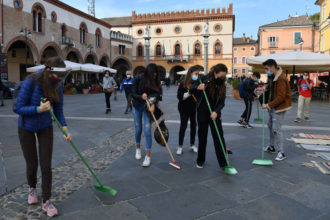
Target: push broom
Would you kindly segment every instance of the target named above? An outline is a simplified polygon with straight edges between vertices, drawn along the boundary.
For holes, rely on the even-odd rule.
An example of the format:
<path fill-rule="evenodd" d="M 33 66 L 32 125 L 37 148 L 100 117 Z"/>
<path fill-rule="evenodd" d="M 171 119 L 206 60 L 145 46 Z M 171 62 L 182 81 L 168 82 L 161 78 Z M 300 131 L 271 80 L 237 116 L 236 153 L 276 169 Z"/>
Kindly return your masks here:
<path fill-rule="evenodd" d="M 98 183 L 94 185 L 94 189 L 101 192 L 107 193 L 114 196 L 115 194 L 116 196 L 117 191 L 108 186 L 102 184 L 101 182 L 92 169 L 87 162 L 78 149 L 75 144 L 71 141 L 70 142 L 70 143 L 83 162 L 86 166 L 96 181 Z M 63 130 L 63 128 L 61 124 L 56 117 L 51 108 L 50 111 L 49 111 L 52 117 L 60 129 L 62 133 L 66 136 L 68 135 L 67 131 Z M 41 100 L 44 104 L 46 102 L 44 98 L 41 98 Z"/>
<path fill-rule="evenodd" d="M 215 128 L 216 130 L 217 135 L 219 139 L 224 156 L 227 164 L 227 166 L 225 166 L 225 170 L 224 170 L 226 174 L 229 174 L 234 175 L 238 173 L 238 172 L 234 167 L 230 166 L 229 160 L 225 150 L 224 145 L 220 136 L 220 134 L 215 120 L 212 120 Z M 211 114 L 212 114 L 212 110 L 206 93 L 204 89 L 203 92 L 203 93 L 209 109 L 210 113 Z M 202 82 L 200 78 L 200 82 L 202 85 Z"/>
<path fill-rule="evenodd" d="M 261 118 L 260 117 L 259 102 L 258 100 L 257 102 L 257 118 L 254 119 L 254 122 L 263 122 L 263 119 Z"/>
<path fill-rule="evenodd" d="M 262 123 L 263 123 L 262 128 L 262 150 L 261 159 L 257 159 L 253 160 L 252 164 L 256 165 L 269 166 L 273 165 L 273 164 L 272 160 L 264 158 L 264 153 L 265 131 L 265 109 L 262 110 L 263 114 Z M 263 92 L 263 104 L 265 104 L 265 92 Z"/>
<path fill-rule="evenodd" d="M 152 116 L 158 130 L 161 135 L 162 138 L 169 153 L 172 160 L 172 161 L 169 162 L 169 166 L 170 165 L 176 168 L 177 169 L 181 169 L 181 168 L 176 162 L 170 149 L 166 140 L 158 123 L 158 122 L 155 117 L 153 113 L 153 112 L 150 111 L 150 105 L 148 101 L 146 101 L 148 108 Z"/>

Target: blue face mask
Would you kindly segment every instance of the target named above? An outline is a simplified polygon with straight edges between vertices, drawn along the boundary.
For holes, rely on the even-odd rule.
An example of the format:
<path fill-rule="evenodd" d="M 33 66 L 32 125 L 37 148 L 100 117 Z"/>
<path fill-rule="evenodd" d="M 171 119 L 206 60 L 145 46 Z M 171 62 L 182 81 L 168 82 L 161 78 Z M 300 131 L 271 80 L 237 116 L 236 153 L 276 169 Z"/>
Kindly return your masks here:
<path fill-rule="evenodd" d="M 107 74 L 105 74 L 105 77 L 108 78 L 110 76 Z"/>
<path fill-rule="evenodd" d="M 272 76 L 274 74 L 272 73 L 274 72 L 268 71 L 266 73 L 268 76 Z"/>
<path fill-rule="evenodd" d="M 195 81 L 199 78 L 198 77 L 197 75 L 192 75 L 192 80 Z"/>

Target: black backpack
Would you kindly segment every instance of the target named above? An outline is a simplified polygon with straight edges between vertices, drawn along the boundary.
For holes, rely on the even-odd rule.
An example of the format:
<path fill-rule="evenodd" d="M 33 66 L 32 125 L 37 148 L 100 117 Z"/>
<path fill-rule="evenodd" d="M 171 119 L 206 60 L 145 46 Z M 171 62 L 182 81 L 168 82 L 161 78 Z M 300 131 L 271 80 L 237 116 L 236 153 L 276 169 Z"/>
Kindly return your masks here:
<path fill-rule="evenodd" d="M 19 92 L 21 88 L 21 86 L 23 82 L 18 82 L 15 87 L 13 92 L 12 93 L 13 104 L 12 105 L 12 109 L 14 113 L 18 114 L 16 107 L 18 95 L 19 95 Z M 33 84 L 31 88 L 32 92 L 34 90 L 35 86 L 35 80 L 33 80 Z"/>

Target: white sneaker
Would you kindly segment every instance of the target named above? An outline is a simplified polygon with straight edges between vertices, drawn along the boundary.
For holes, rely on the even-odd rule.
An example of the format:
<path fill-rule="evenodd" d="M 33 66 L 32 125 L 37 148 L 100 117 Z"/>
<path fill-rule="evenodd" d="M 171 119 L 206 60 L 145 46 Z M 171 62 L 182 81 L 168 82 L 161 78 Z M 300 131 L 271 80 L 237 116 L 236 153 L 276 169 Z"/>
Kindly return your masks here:
<path fill-rule="evenodd" d="M 177 155 L 182 155 L 183 151 L 182 147 L 178 147 L 177 151 L 176 152 Z"/>
<path fill-rule="evenodd" d="M 189 148 L 195 153 L 199 152 L 198 151 L 198 148 L 194 145 Z"/>
<path fill-rule="evenodd" d="M 140 160 L 142 158 L 141 153 L 141 149 L 137 148 L 136 151 L 136 152 L 135 156 L 136 160 Z"/>
<path fill-rule="evenodd" d="M 198 169 L 202 169 L 204 167 L 201 165 L 196 164 L 196 166 Z"/>
<path fill-rule="evenodd" d="M 286 157 L 284 153 L 278 152 L 277 157 L 274 159 L 277 161 L 281 161 L 285 159 L 286 159 Z"/>
<path fill-rule="evenodd" d="M 145 156 L 144 162 L 143 162 L 142 166 L 145 167 L 149 167 L 151 163 L 151 158 L 149 156 Z"/>

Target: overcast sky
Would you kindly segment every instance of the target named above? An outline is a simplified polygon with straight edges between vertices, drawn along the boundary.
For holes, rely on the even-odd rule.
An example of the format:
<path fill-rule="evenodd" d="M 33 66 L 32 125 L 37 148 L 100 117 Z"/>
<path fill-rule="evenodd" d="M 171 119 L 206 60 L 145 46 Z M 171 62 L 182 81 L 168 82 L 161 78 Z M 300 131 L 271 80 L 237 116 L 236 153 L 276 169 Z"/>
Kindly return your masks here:
<path fill-rule="evenodd" d="M 256 39 L 259 26 L 281 20 L 287 19 L 289 14 L 292 16 L 297 15 L 313 14 L 320 11 L 319 6 L 315 5 L 314 6 L 315 0 L 125 0 L 121 1 L 115 0 L 95 0 L 96 8 L 96 17 L 100 18 L 107 17 L 130 16 L 134 9 L 137 13 L 152 13 L 181 10 L 186 10 L 229 7 L 229 3 L 234 3 L 234 13 L 236 17 L 234 37 L 240 37 L 244 32 L 248 36 L 253 35 L 255 40 Z M 88 0 L 61 0 L 64 2 L 87 13 L 88 11 Z"/>

